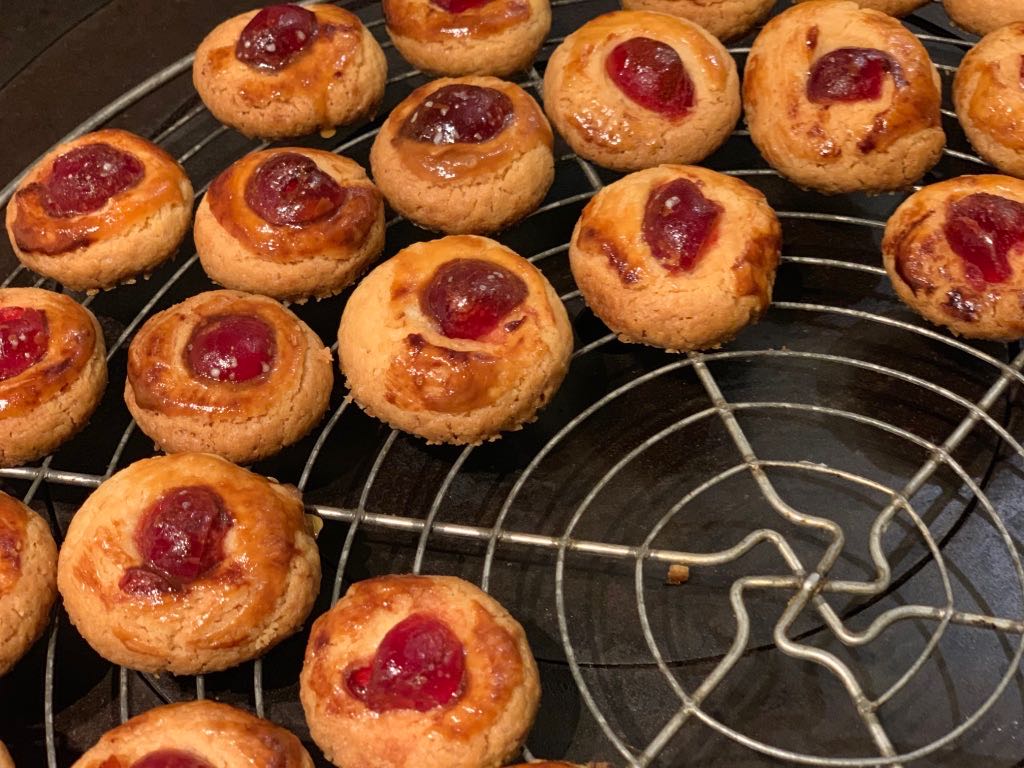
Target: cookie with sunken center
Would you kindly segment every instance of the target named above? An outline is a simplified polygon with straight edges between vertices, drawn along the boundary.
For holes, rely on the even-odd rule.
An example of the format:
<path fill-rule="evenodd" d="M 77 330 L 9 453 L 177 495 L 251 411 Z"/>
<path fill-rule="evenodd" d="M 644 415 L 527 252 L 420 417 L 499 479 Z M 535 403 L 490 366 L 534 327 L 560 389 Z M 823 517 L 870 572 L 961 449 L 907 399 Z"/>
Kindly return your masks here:
<path fill-rule="evenodd" d="M 717 347 L 760 318 L 768 308 L 780 251 L 780 224 L 762 193 L 738 179 L 699 167 L 666 165 L 634 173 L 602 189 L 586 206 L 574 230 L 569 251 L 570 265 L 577 284 L 588 306 L 624 341 L 647 344 L 675 352 Z M 700 211 L 687 221 L 672 217 L 678 210 Z M 680 241 L 690 243 L 688 250 L 677 248 Z"/>
<path fill-rule="evenodd" d="M 6 338 L 0 339 L 0 436 L 0 467 L 20 466 L 51 453 L 85 427 L 102 398 L 107 382 L 106 351 L 101 327 L 91 312 L 68 296 L 37 288 L 0 288 L 0 333 L 6 332 Z"/>
<path fill-rule="evenodd" d="M 320 420 L 327 408 L 333 381 L 333 357 L 318 336 L 292 312 L 269 297 L 225 290 L 201 293 L 151 317 L 138 331 L 128 350 L 128 368 L 123 398 L 141 430 L 165 452 L 210 452 L 237 463 L 250 463 L 273 455 L 304 437 Z M 237 328 L 242 335 L 233 342 L 225 342 L 216 327 Z M 221 337 L 208 348 L 197 342 L 210 334 Z M 236 351 L 255 350 L 246 362 L 237 357 Z"/>
<path fill-rule="evenodd" d="M 882 246 L 885 269 L 899 298 L 926 319 L 963 337 L 1011 342 L 1024 336 L 1024 263 L 1021 246 L 1024 241 L 1024 181 L 1003 175 L 961 176 L 924 187 L 902 203 L 888 220 Z"/>
<path fill-rule="evenodd" d="M 184 170 L 172 157 L 154 143 L 124 130 L 106 129 L 63 143 L 44 155 L 19 184 L 6 209 L 6 228 L 15 254 L 24 266 L 73 290 L 93 292 L 146 276 L 176 252 L 192 220 L 193 188 Z M 103 152 L 89 167 L 82 167 L 82 152 Z M 96 186 L 105 186 L 113 193 L 105 197 L 93 195 Z M 55 169 L 65 168 L 65 162 L 73 167 L 55 179 Z M 120 161 L 115 168 L 110 158 Z"/>
<path fill-rule="evenodd" d="M 156 707 L 108 731 L 74 763 L 73 768 L 146 768 L 160 766 L 187 766 L 191 768 L 250 768 L 254 766 L 273 766 L 277 768 L 313 768 L 314 764 L 310 756 L 294 734 L 270 722 L 225 704 L 204 700 Z"/>
<path fill-rule="evenodd" d="M 193 68 L 193 83 L 205 105 L 217 119 L 250 137 L 278 139 L 325 131 L 374 116 L 383 98 L 387 76 L 387 62 L 379 44 L 357 16 L 346 10 L 328 3 L 291 8 L 305 22 L 306 30 L 299 29 L 304 45 L 284 60 L 252 57 L 256 43 L 244 32 L 261 11 L 248 11 L 225 21 L 212 30 L 197 48 Z M 276 39 L 267 47 L 271 54 L 280 41 Z"/>
<path fill-rule="evenodd" d="M 312 736 L 331 762 L 341 768 L 496 768 L 518 753 L 536 715 L 541 693 L 537 668 L 522 627 L 497 601 L 467 581 L 447 576 L 390 575 L 355 583 L 338 603 L 313 624 L 300 679 L 300 696 Z M 359 694 L 360 671 L 372 667 L 383 644 L 395 627 L 411 619 L 428 625 L 432 649 L 442 645 L 434 638 L 439 632 L 460 658 L 463 675 L 441 702 L 426 701 L 419 709 L 383 702 L 369 691 Z"/>
<path fill-rule="evenodd" d="M 57 548 L 47 523 L 28 507 L 7 494 L 0 492 L 0 677 L 7 673 L 40 637 L 49 621 L 50 611 L 56 597 Z M 0 766 L 10 765 L 10 759 L 0 743 Z"/>
<path fill-rule="evenodd" d="M 373 178 L 393 209 L 421 227 L 451 234 L 488 234 L 504 229 L 531 213 L 543 200 L 554 179 L 553 136 L 543 112 L 531 96 L 515 84 L 491 77 L 440 78 L 415 90 L 394 109 L 383 124 L 372 145 L 370 159 Z"/>
<path fill-rule="evenodd" d="M 257 657 L 300 628 L 313 605 L 320 583 L 320 559 L 298 491 L 250 472 L 212 454 L 186 453 L 147 459 L 132 464 L 101 484 L 76 513 L 59 554 L 57 583 L 71 622 L 97 653 L 114 664 L 152 673 L 196 674 L 222 670 Z"/>
<path fill-rule="evenodd" d="M 932 0 L 855 0 L 860 7 L 876 10 L 886 14 L 898 17 L 904 16 L 928 4 Z M 805 2 L 808 0 L 794 0 L 794 2 Z"/>
<path fill-rule="evenodd" d="M 909 187 L 939 160 L 945 141 L 940 115 L 941 93 L 939 75 L 920 41 L 895 18 L 846 0 L 808 0 L 785 11 L 767 23 L 752 45 L 744 76 L 744 109 L 752 140 L 770 165 L 799 186 L 830 194 L 858 191 L 878 192 Z M 858 89 L 865 83 L 877 87 L 877 94 L 865 85 L 863 92 L 840 92 L 843 82 Z M 852 66 L 860 75 L 857 79 L 837 75 Z"/>
<path fill-rule="evenodd" d="M 715 151 L 732 132 L 740 113 L 739 80 L 733 58 L 715 36 L 689 20 L 653 11 L 619 11 L 598 16 L 567 37 L 551 56 L 544 76 L 544 108 L 553 126 L 578 155 L 599 165 L 619 171 L 631 171 L 666 163 L 697 163 Z M 617 61 L 631 62 L 632 54 L 625 52 L 638 41 L 655 52 L 653 62 L 640 62 L 634 74 L 638 82 L 646 82 L 650 64 L 661 70 L 671 61 L 676 78 L 662 84 L 674 94 L 671 102 L 660 101 L 656 92 L 647 105 L 635 99 L 611 76 Z"/>
<path fill-rule="evenodd" d="M 1024 0 L 943 0 L 943 5 L 949 17 L 955 24 L 969 32 L 979 35 L 985 35 L 1008 24 L 1024 21 Z"/>
<path fill-rule="evenodd" d="M 448 76 L 477 75 L 506 76 L 529 68 L 551 28 L 551 12 L 549 0 L 476 0 L 384 0 L 382 5 L 388 33 L 396 48 L 408 62 L 421 71 Z"/>
<path fill-rule="evenodd" d="M 768 16 L 775 4 L 775 0 L 622 0 L 622 7 L 626 10 L 642 10 L 659 12 L 677 16 L 694 22 L 718 38 L 724 41 L 742 37 Z"/>
<path fill-rule="evenodd" d="M 194 234 L 199 258 L 209 278 L 227 288 L 266 295 L 280 300 L 297 301 L 334 295 L 355 281 L 380 254 L 384 244 L 384 208 L 382 195 L 357 163 L 333 153 L 305 148 L 284 148 L 253 152 L 231 165 L 216 178 L 197 208 Z"/>

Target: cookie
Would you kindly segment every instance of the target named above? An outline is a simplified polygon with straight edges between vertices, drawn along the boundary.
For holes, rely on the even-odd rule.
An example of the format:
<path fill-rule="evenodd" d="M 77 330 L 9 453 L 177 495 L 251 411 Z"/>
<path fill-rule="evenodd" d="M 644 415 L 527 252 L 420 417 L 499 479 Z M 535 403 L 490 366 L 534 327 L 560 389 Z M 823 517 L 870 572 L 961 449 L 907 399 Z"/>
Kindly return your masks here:
<path fill-rule="evenodd" d="M 51 453 L 83 428 L 102 398 L 107 382 L 106 352 L 101 328 L 90 311 L 65 295 L 37 288 L 0 288 L 0 467 L 19 466 Z"/>
<path fill-rule="evenodd" d="M 233 707 L 207 700 L 159 706 L 133 718 L 104 734 L 96 744 L 82 755 L 72 768 L 250 768 L 257 766 L 280 768 L 313 768 L 313 761 L 297 737 L 285 729 Z"/>
<path fill-rule="evenodd" d="M 922 43 L 895 18 L 845 0 L 809 0 L 787 10 L 767 23 L 752 45 L 744 76 L 744 106 L 751 138 L 770 165 L 798 185 L 831 194 L 858 191 L 878 192 L 909 187 L 939 160 L 945 142 L 940 113 L 941 92 L 939 76 Z"/>
<path fill-rule="evenodd" d="M 985 35 L 999 28 L 1011 23 L 1024 21 L 1024 0 L 943 0 L 943 5 L 951 20 L 963 29 L 978 35 Z"/>
<path fill-rule="evenodd" d="M 503 431 L 515 430 L 535 418 L 538 410 L 550 400 L 567 372 L 572 349 L 572 333 L 563 304 L 541 272 L 524 259 L 493 240 L 475 236 L 453 236 L 409 246 L 378 267 L 359 284 L 346 305 L 339 328 L 339 361 L 354 400 L 363 410 L 398 429 L 426 438 L 429 443 L 475 444 L 498 438 Z"/>
<path fill-rule="evenodd" d="M 355 281 L 384 248 L 384 209 L 382 196 L 357 163 L 329 152 L 302 148 L 287 148 L 253 152 L 230 166 L 215 179 L 197 209 L 194 235 L 199 259 L 210 278 L 224 287 L 271 296 L 282 300 L 297 301 L 334 295 Z"/>
<path fill-rule="evenodd" d="M 1003 175 L 962 176 L 925 187 L 905 200 L 888 221 L 883 242 L 884 264 L 896 293 L 910 307 L 930 321 L 968 338 L 1010 341 L 1024 337 L 1024 217 L 1024 181 Z"/>
<path fill-rule="evenodd" d="M 15 255 L 28 268 L 79 292 L 106 289 L 149 273 L 176 252 L 191 223 L 193 189 L 182 167 L 157 145 L 123 130 L 107 129 L 81 136 L 52 149 L 31 169 L 17 187 L 6 210 L 6 227 Z"/>
<path fill-rule="evenodd" d="M 392 111 L 376 137 L 369 155 L 373 177 L 394 210 L 422 227 L 448 233 L 491 233 L 515 223 L 539 206 L 554 179 L 553 140 L 551 129 L 537 103 L 519 86 L 491 77 L 441 78 L 415 90 Z"/>
<path fill-rule="evenodd" d="M 141 671 L 197 674 L 225 669 L 257 657 L 301 627 L 311 609 L 321 581 L 319 554 L 297 490 L 266 479 L 210 454 L 180 454 L 137 461 L 101 484 L 74 515 L 59 555 L 57 583 L 70 619 L 92 648 L 108 661 Z"/>
<path fill-rule="evenodd" d="M 854 0 L 860 7 L 877 10 L 886 14 L 899 17 L 904 16 L 928 4 L 932 0 Z M 792 0 L 795 2 L 804 2 L 807 0 Z"/>
<path fill-rule="evenodd" d="M 624 341 L 648 344 L 677 352 L 717 347 L 760 318 L 769 305 L 780 252 L 781 229 L 778 220 L 762 194 L 739 179 L 698 167 L 666 165 L 631 174 L 601 190 L 586 206 L 574 230 L 569 251 L 570 265 L 577 284 L 588 306 Z"/>
<path fill-rule="evenodd" d="M 220 24 L 198 45 L 193 66 L 193 82 L 204 104 L 217 119 L 246 135 L 271 139 L 298 136 L 362 120 L 374 115 L 383 98 L 387 76 L 386 59 L 378 43 L 354 13 L 327 3 L 303 7 L 286 3 L 243 13 Z"/>
<path fill-rule="evenodd" d="M 1024 55 L 1024 22 L 1007 26 L 990 33 L 972 49 L 965 56 L 957 72 L 953 89 L 954 105 L 962 127 L 972 145 L 984 159 L 1005 173 L 1024 178 L 1024 134 L 1020 131 L 1024 121 L 1024 92 L 1021 87 L 1021 62 Z"/>
<path fill-rule="evenodd" d="M 496 768 L 518 752 L 535 717 L 540 695 L 538 672 L 523 629 L 500 604 L 472 584 L 453 577 L 393 575 L 354 583 L 342 600 L 313 624 L 300 679 L 300 695 L 311 735 L 330 761 L 341 768 Z"/>
<path fill-rule="evenodd" d="M 775 5 L 775 0 L 701 0 L 622 0 L 622 7 L 627 10 L 639 10 L 660 12 L 681 17 L 696 23 L 721 40 L 728 40 L 741 37 L 766 18 Z"/>
<path fill-rule="evenodd" d="M 0 742 L 0 768 L 14 768 L 14 765 L 8 752 L 2 742 Z"/>
<path fill-rule="evenodd" d="M 48 622 L 51 608 L 56 597 L 57 548 L 46 522 L 21 502 L 0 492 L 0 676 L 6 674 L 42 634 Z M 8 757 L 0 743 L 0 768 L 4 765 L 4 757 Z"/>
<path fill-rule="evenodd" d="M 151 317 L 138 332 L 129 348 L 124 400 L 142 431 L 167 453 L 198 451 L 214 453 L 242 465 L 266 458 L 301 439 L 319 422 L 327 408 L 333 383 L 332 356 L 316 334 L 289 310 L 267 297 L 226 290 L 201 293 Z"/>
<path fill-rule="evenodd" d="M 631 171 L 666 163 L 696 163 L 713 153 L 732 132 L 740 113 L 739 80 L 733 58 L 715 37 L 691 21 L 671 15 L 646 11 L 619 11 L 598 16 L 567 37 L 551 56 L 544 77 L 544 107 L 552 124 L 578 156 L 618 171 Z"/>
<path fill-rule="evenodd" d="M 529 68 L 552 26 L 549 0 L 383 0 L 382 6 L 388 32 L 396 48 L 406 60 L 419 70 L 448 76 L 475 75 L 504 76 Z"/>

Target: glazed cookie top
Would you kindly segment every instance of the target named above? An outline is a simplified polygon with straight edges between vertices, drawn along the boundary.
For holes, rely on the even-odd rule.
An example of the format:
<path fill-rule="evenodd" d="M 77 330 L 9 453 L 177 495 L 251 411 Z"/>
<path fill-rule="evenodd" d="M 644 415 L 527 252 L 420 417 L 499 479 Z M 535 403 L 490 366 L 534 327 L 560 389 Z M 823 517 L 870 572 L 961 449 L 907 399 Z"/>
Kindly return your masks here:
<path fill-rule="evenodd" d="M 191 197 L 191 187 L 183 170 L 173 158 L 153 143 L 126 131 L 107 129 L 88 134 L 55 148 L 33 167 L 15 192 L 11 204 L 14 209 L 11 232 L 17 247 L 25 252 L 59 255 L 126 232 L 166 205 L 187 203 Z"/>
<path fill-rule="evenodd" d="M 22 570 L 22 554 L 25 549 L 29 512 L 22 503 L 6 494 L 0 492 L 0 599 L 10 593 L 20 579 Z"/>
<path fill-rule="evenodd" d="M 0 420 L 23 416 L 64 389 L 78 377 L 99 348 L 102 354 L 103 342 L 91 313 L 69 297 L 46 290 L 33 288 L 0 288 Z"/>
<path fill-rule="evenodd" d="M 262 150 L 245 156 L 224 170 L 212 183 L 206 198 L 211 211 L 219 224 L 257 256 L 269 261 L 290 263 L 327 252 L 342 257 L 358 252 L 377 220 L 382 202 L 382 196 L 357 163 L 329 152 L 302 148 Z"/>
<path fill-rule="evenodd" d="M 539 105 L 519 86 L 497 78 L 473 76 L 435 80 L 415 90 L 394 109 L 383 126 L 378 140 L 390 142 L 405 168 L 422 179 L 433 182 L 463 180 L 497 172 L 515 159 L 537 146 L 553 147 L 553 133 Z"/>
<path fill-rule="evenodd" d="M 1013 150 L 1024 150 L 1024 133 L 1020 130 L 1024 115 L 1024 21 L 1006 26 L 989 34 L 970 50 L 964 58 L 956 76 L 956 99 L 961 118 L 967 117 L 1001 145 Z M 962 87 L 970 89 L 962 102 L 959 91 Z"/>
<path fill-rule="evenodd" d="M 1011 302 L 1014 327 L 1004 329 L 1010 335 L 1024 335 L 1024 181 L 1000 175 L 959 177 L 925 187 L 906 200 L 889 221 L 883 245 L 893 271 L 915 296 L 941 301 L 942 309 L 952 322 L 962 323 L 966 327 L 1000 314 L 996 308 L 1004 298 Z"/>
<path fill-rule="evenodd" d="M 333 609 L 319 618 L 311 631 L 303 673 L 303 683 L 317 696 L 317 706 L 354 723 L 384 720 L 413 732 L 425 729 L 435 738 L 465 741 L 488 729 L 520 701 L 522 686 L 535 679 L 532 659 L 524 658 L 522 633 L 511 617 L 486 594 L 458 578 L 435 576 L 387 576 L 356 583 Z M 429 669 L 418 668 L 415 661 L 429 658 Z"/>
<path fill-rule="evenodd" d="M 272 766 L 276 768 L 312 768 L 313 763 L 300 741 L 289 731 L 229 706 L 207 700 L 169 705 L 156 708 L 134 718 L 108 732 L 74 764 L 74 768 L 247 768 L 254 766 Z"/>
<path fill-rule="evenodd" d="M 584 209 L 574 236 L 578 248 L 605 260 L 608 274 L 615 274 L 624 289 L 671 293 L 679 288 L 680 277 L 690 281 L 711 281 L 737 296 L 757 296 L 764 304 L 770 300 L 772 276 L 777 263 L 781 235 L 779 224 L 761 192 L 735 178 L 694 166 L 664 165 L 630 175 L 599 192 Z"/>
<path fill-rule="evenodd" d="M 383 0 L 382 5 L 388 29 L 395 34 L 426 42 L 488 37 L 496 35 L 525 22 L 537 12 L 536 8 L 548 0 Z"/>
<path fill-rule="evenodd" d="M 894 18 L 845 0 L 812 0 L 790 8 L 767 23 L 753 45 L 744 78 L 745 102 L 749 109 L 762 109 L 772 114 L 778 123 L 776 140 L 784 144 L 790 153 L 811 163 L 824 164 L 840 159 L 886 152 L 897 139 L 940 125 L 941 90 L 937 73 L 922 43 Z"/>
<path fill-rule="evenodd" d="M 60 559 L 60 586 L 66 601 L 73 590 L 78 613 L 97 611 L 96 619 L 105 622 L 107 632 L 134 653 L 162 657 L 170 630 L 181 646 L 225 649 L 251 640 L 252 629 L 262 624 L 284 597 L 293 560 L 316 548 L 309 534 L 299 494 L 293 487 L 280 485 L 209 454 L 177 454 L 138 461 L 102 484 L 77 512 L 69 528 Z"/>
<path fill-rule="evenodd" d="M 550 350 L 564 347 L 557 337 L 563 330 L 552 304 L 558 302 L 542 274 L 524 259 L 493 240 L 475 236 L 452 236 L 407 247 L 384 265 L 390 279 L 383 283 L 381 340 L 395 349 L 387 368 L 379 373 L 386 399 L 402 409 L 458 413 L 492 405 L 531 366 Z"/>
<path fill-rule="evenodd" d="M 128 381 L 139 407 L 173 415 L 230 414 L 252 415 L 266 410 L 269 398 L 283 402 L 304 386 L 307 354 L 331 355 L 321 344 L 310 350 L 311 331 L 292 312 L 270 298 L 223 289 L 200 294 L 151 317 L 133 339 L 128 353 Z"/>

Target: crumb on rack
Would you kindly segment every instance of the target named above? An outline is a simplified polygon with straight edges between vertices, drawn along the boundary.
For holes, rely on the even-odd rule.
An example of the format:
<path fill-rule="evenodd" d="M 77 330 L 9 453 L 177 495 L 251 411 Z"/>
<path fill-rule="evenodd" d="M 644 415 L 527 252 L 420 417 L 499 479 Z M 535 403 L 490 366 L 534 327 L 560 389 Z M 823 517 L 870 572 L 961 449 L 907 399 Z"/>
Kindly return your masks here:
<path fill-rule="evenodd" d="M 677 585 L 686 583 L 690 575 L 690 570 L 688 566 L 681 564 L 672 564 L 669 568 L 667 578 L 667 584 L 672 585 Z"/>

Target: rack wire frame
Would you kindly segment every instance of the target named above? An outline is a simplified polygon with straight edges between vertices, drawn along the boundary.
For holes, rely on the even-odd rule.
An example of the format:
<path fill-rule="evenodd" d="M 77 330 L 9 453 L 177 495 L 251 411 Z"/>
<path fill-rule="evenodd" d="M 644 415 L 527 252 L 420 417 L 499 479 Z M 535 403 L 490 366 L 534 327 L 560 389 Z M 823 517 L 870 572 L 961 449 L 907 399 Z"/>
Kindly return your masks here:
<path fill-rule="evenodd" d="M 986 714 L 1018 673 L 1024 653 L 1024 615 L 1005 617 L 957 610 L 945 558 L 930 529 L 909 501 L 942 467 L 951 470 L 972 495 L 1007 549 L 1024 607 L 1024 568 L 1016 545 L 1001 516 L 979 482 L 953 457 L 956 450 L 978 427 L 985 427 L 1022 459 L 1024 446 L 989 413 L 998 401 L 1024 382 L 1024 351 L 1005 362 L 969 344 L 926 327 L 876 313 L 836 306 L 775 300 L 775 309 L 850 317 L 876 324 L 881 331 L 915 334 L 965 354 L 993 370 L 995 378 L 982 397 L 974 402 L 947 388 L 895 368 L 850 357 L 782 349 L 730 350 L 685 354 L 612 390 L 567 422 L 545 443 L 515 480 L 490 528 L 437 520 L 452 483 L 476 447 L 465 447 L 452 463 L 423 519 L 373 511 L 367 507 L 373 486 L 399 434 L 392 430 L 376 455 L 354 508 L 309 504 L 308 509 L 328 522 L 349 525 L 336 567 L 331 603 L 339 598 L 355 538 L 363 527 L 418 534 L 413 570 L 420 573 L 431 537 L 487 543 L 479 585 L 488 590 L 498 546 L 507 545 L 556 553 L 555 588 L 560 639 L 573 678 L 594 719 L 628 766 L 650 766 L 686 723 L 695 719 L 751 750 L 779 760 L 817 766 L 897 766 L 926 756 L 956 741 Z M 788 593 L 787 607 L 773 629 L 772 639 L 783 653 L 821 667 L 835 676 L 846 690 L 878 755 L 828 756 L 793 751 L 759 741 L 718 720 L 701 706 L 736 664 L 750 639 L 751 625 L 744 598 L 753 589 Z M 590 690 L 577 655 L 567 615 L 564 585 L 566 562 L 569 553 L 634 563 L 634 589 L 645 641 L 663 677 L 678 696 L 679 705 L 644 749 L 632 748 L 618 732 Z M 508 529 L 505 523 L 518 497 L 540 463 L 581 424 L 637 387 L 681 369 L 692 369 L 707 395 L 708 407 L 680 419 L 635 446 L 598 480 L 576 509 L 561 536 Z M 809 403 L 760 401 L 732 402 L 725 397 L 710 367 L 716 362 L 760 357 L 800 359 L 819 365 L 849 367 L 906 383 L 956 404 L 967 413 L 941 444 L 869 415 Z M 674 564 L 697 568 L 728 564 L 761 545 L 773 546 L 791 571 L 789 575 L 750 575 L 733 582 L 729 595 L 738 630 L 728 651 L 696 690 L 686 691 L 669 668 L 651 624 L 644 588 L 645 569 L 652 564 Z M 572 535 L 596 497 L 629 464 L 674 433 L 700 421 L 718 419 L 742 458 L 679 498 L 652 527 L 641 546 L 633 546 L 579 538 Z M 945 736 L 901 754 L 894 747 L 877 712 L 922 670 L 953 623 L 1016 638 L 1008 667 L 989 696 Z M 860 424 L 907 441 L 927 453 L 927 459 L 901 489 L 831 466 L 759 458 L 737 415 L 757 410 L 780 413 L 813 413 Z M 715 552 L 687 552 L 653 547 L 660 532 L 695 499 L 741 473 L 753 478 L 764 500 L 782 520 L 822 533 L 831 543 L 817 562 L 803 563 L 785 537 L 768 527 L 753 531 L 734 546 Z M 843 529 L 830 519 L 807 514 L 787 504 L 766 471 L 779 468 L 828 476 L 872 490 L 889 499 L 871 525 L 870 551 L 876 577 L 866 582 L 829 577 L 846 542 Z M 925 544 L 939 571 L 943 587 L 942 605 L 904 605 L 884 611 L 863 631 L 850 630 L 824 596 L 830 594 L 869 598 L 885 592 L 894 577 L 881 540 L 897 516 L 904 514 Z M 916 660 L 882 694 L 869 698 L 853 670 L 835 655 L 792 638 L 792 624 L 803 611 L 814 611 L 842 644 L 853 647 L 869 644 L 898 621 L 928 622 L 932 633 Z M 51 469 L 52 455 L 36 466 L 0 470 L 0 478 L 30 482 L 23 501 L 30 504 L 44 483 L 93 489 L 115 472 L 136 426 L 131 422 L 123 433 L 102 475 Z M 190 70 L 193 58 L 190 53 L 137 85 L 70 131 L 61 142 L 91 132 Z M 55 661 L 60 621 L 54 620 L 48 635 L 45 674 L 44 719 L 48 767 L 57 768 L 54 717 Z M 108 362 L 120 351 L 173 285 L 197 266 L 194 253 L 159 287 L 108 349 Z M 352 401 L 347 396 L 323 423 L 297 482 L 304 491 L 321 451 Z M 812 211 L 776 211 L 781 219 L 809 219 L 837 226 L 884 228 L 885 221 Z M 604 186 L 595 167 L 573 154 L 559 160 L 577 163 L 591 189 L 544 205 L 537 213 L 588 199 Z M 827 258 L 783 256 L 785 263 L 883 275 L 882 268 Z M 206 109 L 199 103 L 151 138 L 159 145 L 190 126 Z M 229 130 L 219 125 L 176 158 L 183 164 Z M 262 661 L 253 666 L 253 708 L 261 717 L 265 711 Z M 132 671 L 120 668 L 119 705 L 121 722 L 131 717 L 128 689 Z M 338 154 L 372 140 L 378 130 L 371 127 L 334 147 Z M 967 49 L 971 42 L 941 35 L 918 34 L 922 42 Z M 574 360 L 614 342 L 611 333 L 574 350 Z M 978 156 L 946 147 L 945 154 L 987 169 Z M 529 256 L 536 263 L 568 251 L 566 243 Z M 541 94 L 542 78 L 534 68 L 520 85 Z M 390 48 L 380 17 L 366 23 L 385 48 Z M 0 190 L 0 205 L 6 204 L 27 169 Z M 728 170 L 735 176 L 779 175 L 767 168 Z M 5 288 L 29 274 L 19 265 L 0 284 Z M 412 68 L 392 74 L 388 85 L 420 75 Z M 552 0 L 553 8 L 589 3 L 595 0 Z M 205 677 L 195 677 L 195 698 L 205 698 Z M 578 290 L 560 296 L 564 302 L 581 301 Z M 746 54 L 749 48 L 733 47 L 733 55 Z M 948 75 L 956 66 L 936 64 Z"/>

